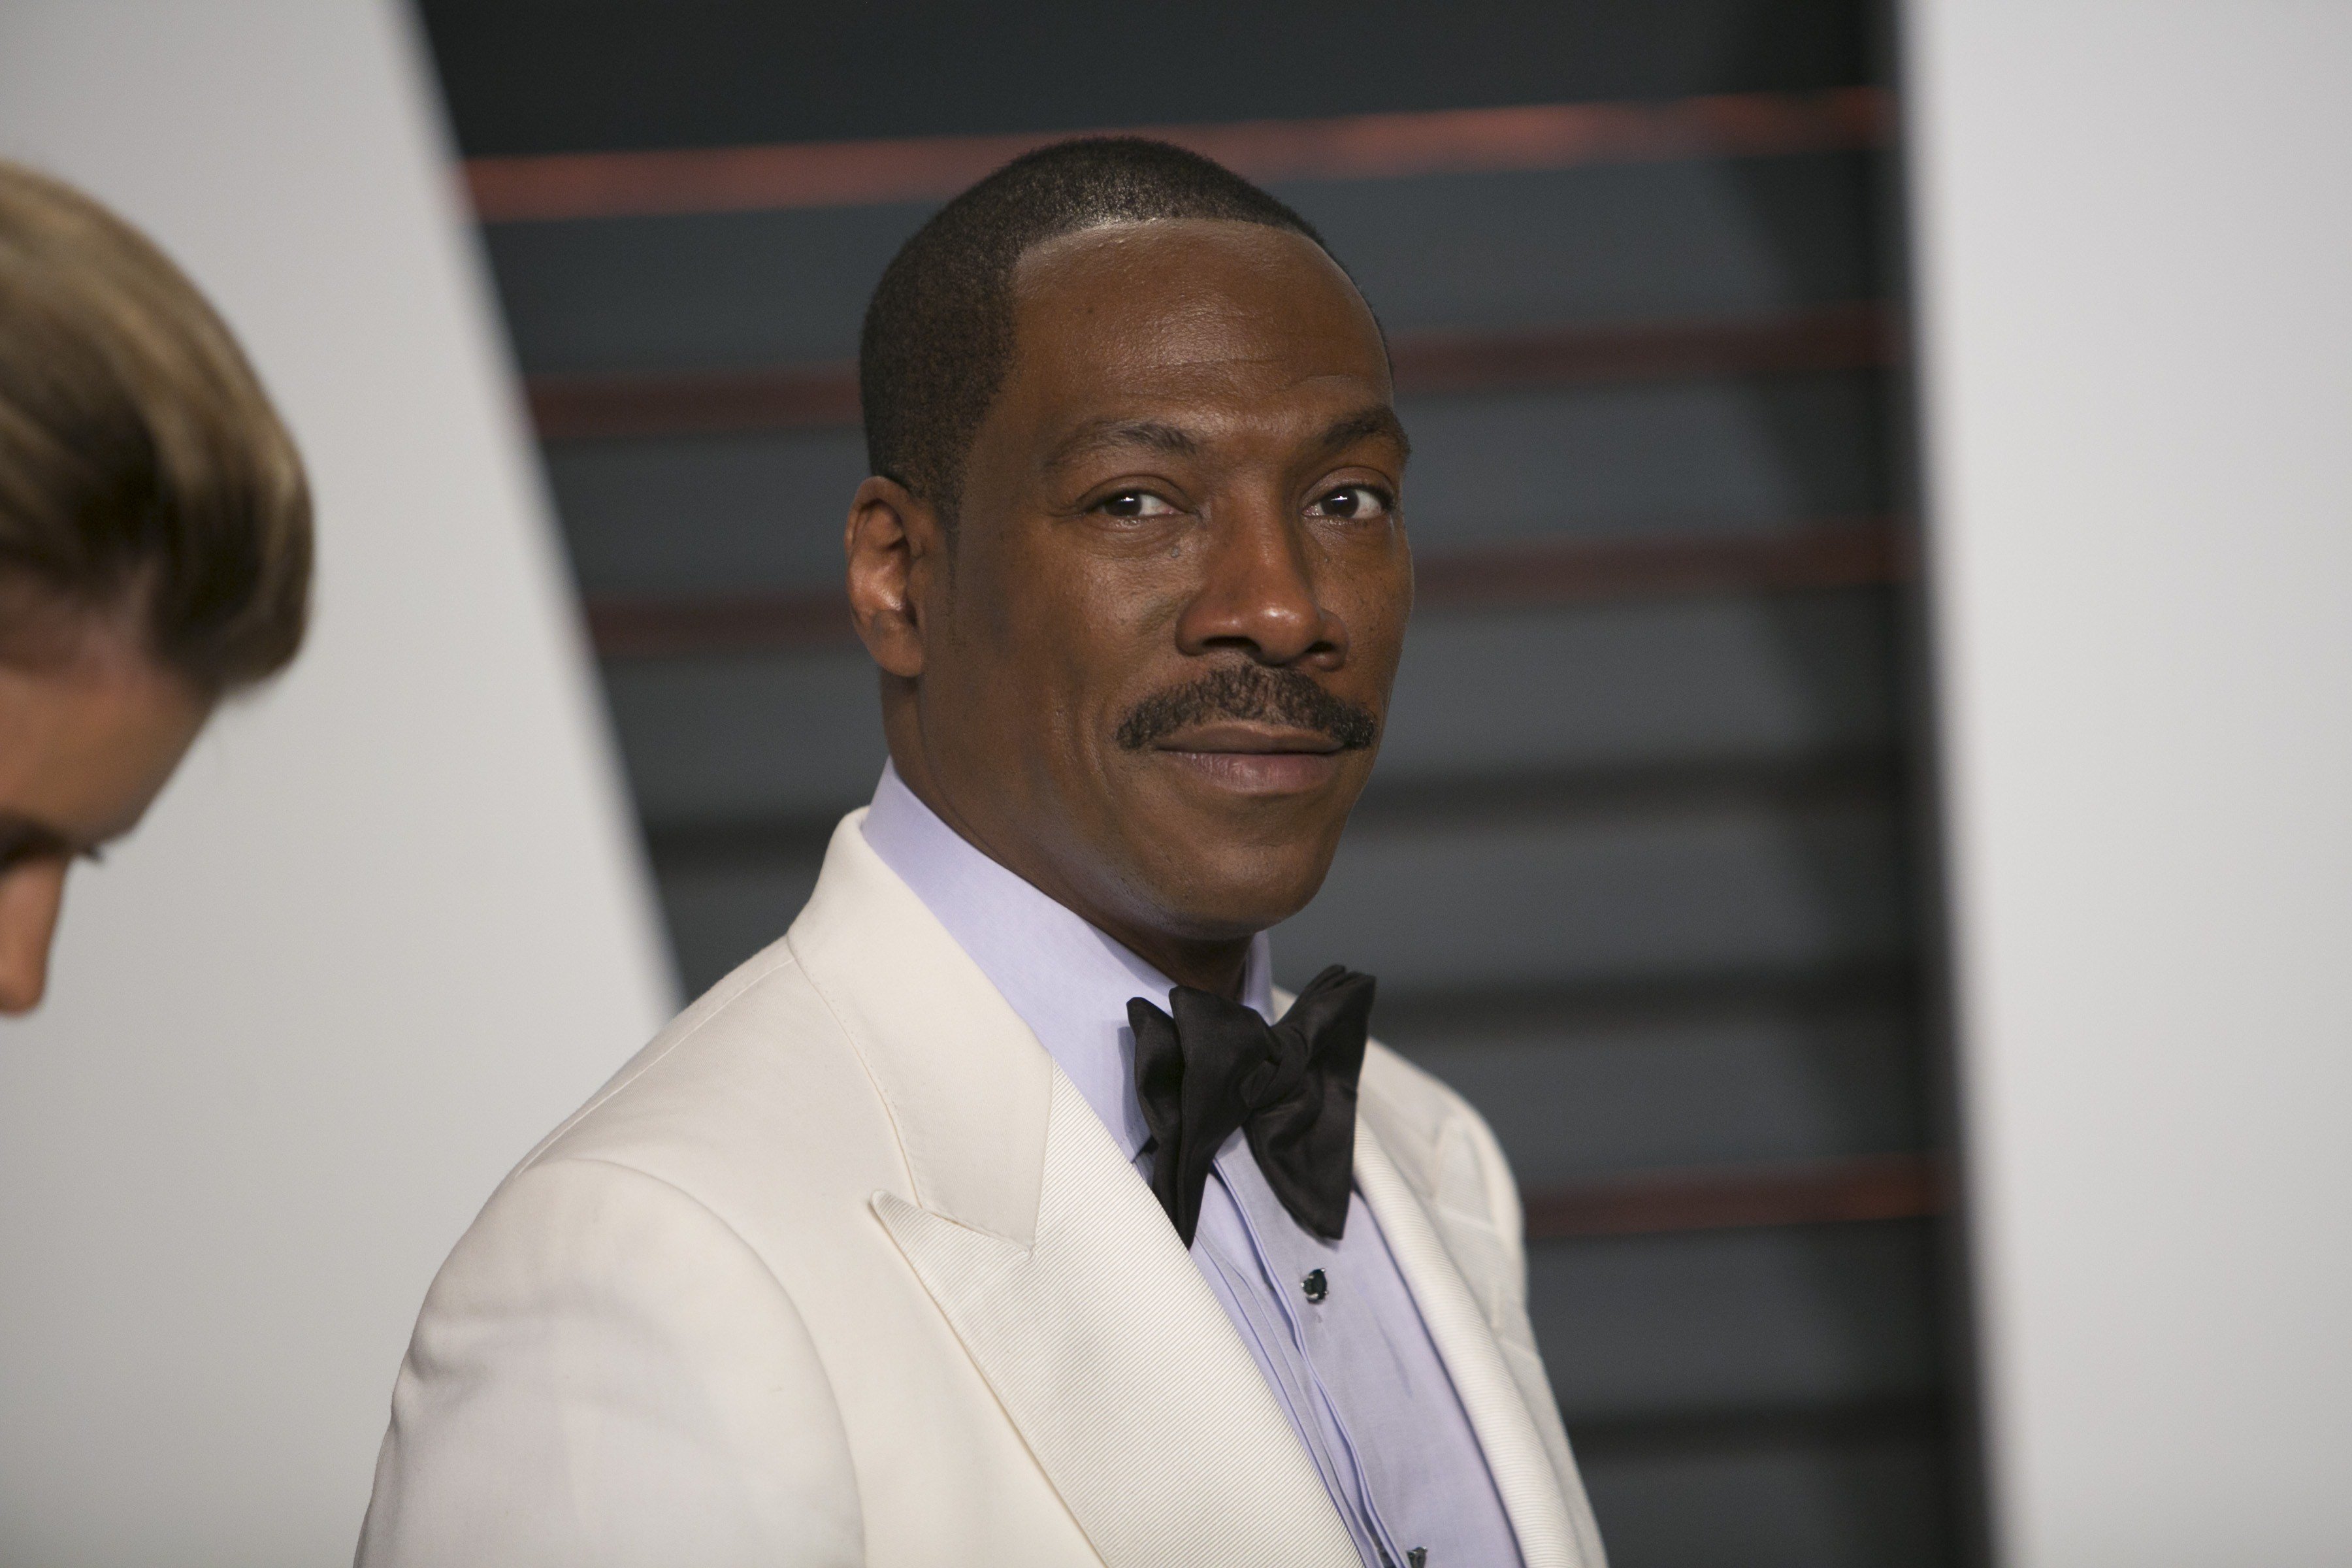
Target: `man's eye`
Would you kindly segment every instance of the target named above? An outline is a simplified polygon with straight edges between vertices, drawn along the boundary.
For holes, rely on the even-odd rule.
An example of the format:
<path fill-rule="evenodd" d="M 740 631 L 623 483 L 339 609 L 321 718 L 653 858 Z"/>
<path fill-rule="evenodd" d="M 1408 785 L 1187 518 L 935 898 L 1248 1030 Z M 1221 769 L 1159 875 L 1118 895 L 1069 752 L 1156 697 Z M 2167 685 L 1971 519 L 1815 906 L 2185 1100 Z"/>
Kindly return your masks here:
<path fill-rule="evenodd" d="M 1118 492 L 1098 502 L 1096 510 L 1116 518 L 1133 519 L 1173 515 L 1180 510 L 1163 498 L 1147 490 L 1135 489 Z"/>
<path fill-rule="evenodd" d="M 1308 515 L 1346 520 L 1367 520 L 1387 516 L 1391 509 L 1391 498 L 1377 489 L 1368 486 L 1344 486 L 1324 495 L 1307 509 Z"/>

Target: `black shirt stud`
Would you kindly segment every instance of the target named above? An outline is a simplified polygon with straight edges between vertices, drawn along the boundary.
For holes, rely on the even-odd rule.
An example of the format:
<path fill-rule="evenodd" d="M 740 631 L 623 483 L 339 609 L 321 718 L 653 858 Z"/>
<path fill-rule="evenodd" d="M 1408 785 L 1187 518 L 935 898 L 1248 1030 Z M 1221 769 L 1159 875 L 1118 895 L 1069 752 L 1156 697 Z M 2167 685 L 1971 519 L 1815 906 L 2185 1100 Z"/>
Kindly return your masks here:
<path fill-rule="evenodd" d="M 1302 1288 L 1308 1303 L 1320 1304 L 1328 1297 L 1328 1282 L 1324 1271 L 1318 1268 L 1309 1272 L 1302 1282 Z"/>

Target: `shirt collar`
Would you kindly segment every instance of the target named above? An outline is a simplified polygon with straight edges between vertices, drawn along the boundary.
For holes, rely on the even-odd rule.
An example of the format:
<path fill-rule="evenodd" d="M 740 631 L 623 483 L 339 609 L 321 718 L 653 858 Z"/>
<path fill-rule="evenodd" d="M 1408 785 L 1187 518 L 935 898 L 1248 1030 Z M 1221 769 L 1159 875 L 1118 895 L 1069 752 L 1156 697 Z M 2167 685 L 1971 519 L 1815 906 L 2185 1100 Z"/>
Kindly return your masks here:
<path fill-rule="evenodd" d="M 887 763 L 861 830 L 869 847 L 915 892 L 1039 1039 L 1133 1160 L 1148 1138 L 1133 1087 L 1133 1040 L 1127 1021 L 1128 1000 L 1140 995 L 1165 1008 L 1173 984 L 1143 959 L 969 843 L 919 800 Z M 1269 940 L 1263 931 L 1251 942 L 1241 998 L 1269 1021 L 1273 1016 Z"/>

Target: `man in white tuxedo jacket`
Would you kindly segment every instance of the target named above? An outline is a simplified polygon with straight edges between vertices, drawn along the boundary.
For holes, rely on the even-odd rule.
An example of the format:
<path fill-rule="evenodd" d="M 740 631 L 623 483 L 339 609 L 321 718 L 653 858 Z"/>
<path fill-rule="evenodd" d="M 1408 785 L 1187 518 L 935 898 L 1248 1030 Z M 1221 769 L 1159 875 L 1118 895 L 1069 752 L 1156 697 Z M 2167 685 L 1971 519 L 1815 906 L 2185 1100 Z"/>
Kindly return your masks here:
<path fill-rule="evenodd" d="M 867 314 L 860 367 L 871 468 L 845 531 L 851 611 L 879 670 L 890 761 L 872 805 L 841 823 L 812 900 L 784 936 L 702 997 L 507 1178 L 435 1281 L 397 1384 L 359 1556 L 364 1567 L 1229 1564 L 1292 1568 L 1602 1568 L 1601 1551 L 1528 1325 L 1518 1198 L 1492 1135 L 1453 1093 L 1367 1038 L 1372 981 L 1334 967 L 1290 999 L 1272 991 L 1267 931 L 1313 898 L 1372 763 L 1412 602 L 1401 497 L 1406 451 L 1378 323 L 1303 220 L 1231 173 L 1171 146 L 1118 139 L 1064 143 L 1008 165 L 940 211 L 891 263 Z"/>

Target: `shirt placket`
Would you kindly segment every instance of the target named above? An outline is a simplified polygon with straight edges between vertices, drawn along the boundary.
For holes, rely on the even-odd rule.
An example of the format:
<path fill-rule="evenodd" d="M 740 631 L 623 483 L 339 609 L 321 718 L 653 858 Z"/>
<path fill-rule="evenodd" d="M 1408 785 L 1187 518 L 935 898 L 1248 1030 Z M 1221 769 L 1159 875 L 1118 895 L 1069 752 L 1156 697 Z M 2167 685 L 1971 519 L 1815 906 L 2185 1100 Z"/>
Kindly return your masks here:
<path fill-rule="evenodd" d="M 1384 1564 L 1402 1564 L 1405 1562 L 1383 1518 L 1356 1445 L 1317 1366 L 1298 1311 L 1290 1300 L 1286 1269 L 1274 1258 L 1240 1189 L 1227 1170 L 1227 1161 L 1251 1158 L 1239 1134 L 1213 1162 L 1212 1172 L 1239 1219 L 1261 1274 L 1267 1282 L 1324 1421 L 1337 1439 L 1352 1476 L 1361 1526 Z"/>

